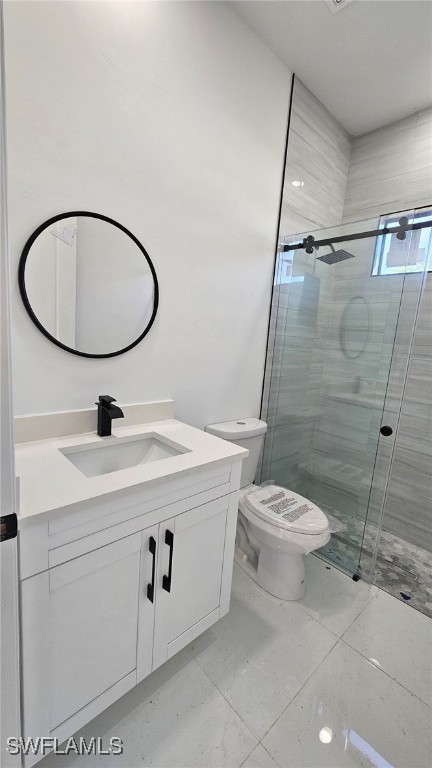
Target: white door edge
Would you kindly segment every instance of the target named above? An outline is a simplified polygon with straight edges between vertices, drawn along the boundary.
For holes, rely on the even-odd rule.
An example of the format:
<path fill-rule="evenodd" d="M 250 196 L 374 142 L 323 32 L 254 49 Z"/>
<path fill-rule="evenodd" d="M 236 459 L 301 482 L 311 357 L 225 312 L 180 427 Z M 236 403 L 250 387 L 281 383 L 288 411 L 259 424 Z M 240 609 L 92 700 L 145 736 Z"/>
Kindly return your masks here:
<path fill-rule="evenodd" d="M 0 0 L 0 360 L 1 368 L 0 393 L 0 516 L 14 515 L 16 511 L 13 420 L 11 369 L 10 329 L 10 283 L 7 220 L 6 118 L 5 109 L 4 37 L 3 28 L 3 4 Z M 20 667 L 17 541 L 16 537 L 0 543 L 0 594 L 1 600 L 0 623 L 0 687 L 1 691 L 0 726 L 0 763 L 5 768 L 21 766 L 21 756 L 7 750 L 7 738 L 21 737 L 20 716 Z"/>

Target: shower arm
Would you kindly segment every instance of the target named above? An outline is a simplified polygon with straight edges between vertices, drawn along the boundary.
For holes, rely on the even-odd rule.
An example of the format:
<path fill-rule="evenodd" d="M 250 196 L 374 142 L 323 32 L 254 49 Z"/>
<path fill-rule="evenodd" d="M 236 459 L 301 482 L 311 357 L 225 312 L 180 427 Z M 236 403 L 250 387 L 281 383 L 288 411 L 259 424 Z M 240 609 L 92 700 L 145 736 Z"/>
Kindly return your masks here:
<path fill-rule="evenodd" d="M 312 235 L 304 238 L 302 242 L 282 246 L 281 251 L 285 252 L 300 249 L 305 249 L 306 253 L 312 253 L 321 246 L 326 246 L 341 242 L 345 242 L 380 236 L 390 234 L 397 234 L 398 239 L 404 240 L 407 231 L 424 229 L 432 227 L 432 221 L 409 224 L 406 217 L 402 217 L 399 222 L 399 226 L 389 227 L 351 234 L 352 235 L 342 235 L 320 240 L 316 240 Z"/>

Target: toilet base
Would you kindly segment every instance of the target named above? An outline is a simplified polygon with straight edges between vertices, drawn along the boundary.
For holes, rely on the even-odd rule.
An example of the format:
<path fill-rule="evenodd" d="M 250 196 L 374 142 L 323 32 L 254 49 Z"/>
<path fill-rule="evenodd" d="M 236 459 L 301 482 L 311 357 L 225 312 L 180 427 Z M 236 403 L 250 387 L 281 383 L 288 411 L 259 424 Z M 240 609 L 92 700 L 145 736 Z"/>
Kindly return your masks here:
<path fill-rule="evenodd" d="M 235 561 L 256 583 L 273 596 L 283 600 L 300 600 L 306 593 L 304 555 L 297 555 L 282 553 L 270 548 L 260 547 L 257 568 L 237 546 L 235 552 Z"/>

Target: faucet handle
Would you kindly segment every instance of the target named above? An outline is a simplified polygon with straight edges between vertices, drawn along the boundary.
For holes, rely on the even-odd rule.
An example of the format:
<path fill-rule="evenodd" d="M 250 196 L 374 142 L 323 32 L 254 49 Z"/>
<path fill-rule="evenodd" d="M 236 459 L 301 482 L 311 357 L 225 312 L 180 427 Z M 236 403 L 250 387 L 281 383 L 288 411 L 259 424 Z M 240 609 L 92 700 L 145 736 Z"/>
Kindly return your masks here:
<path fill-rule="evenodd" d="M 99 402 L 95 404 L 97 404 L 97 405 L 101 404 L 102 405 L 109 406 L 111 402 L 116 402 L 116 399 L 108 395 L 100 395 L 99 398 Z"/>

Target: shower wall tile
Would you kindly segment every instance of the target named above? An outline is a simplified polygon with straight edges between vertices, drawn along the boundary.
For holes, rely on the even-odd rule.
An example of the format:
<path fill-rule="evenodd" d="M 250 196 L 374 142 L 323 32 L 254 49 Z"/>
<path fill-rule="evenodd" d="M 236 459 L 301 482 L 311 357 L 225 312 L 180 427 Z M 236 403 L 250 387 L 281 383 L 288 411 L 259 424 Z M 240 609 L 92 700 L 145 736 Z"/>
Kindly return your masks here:
<path fill-rule="evenodd" d="M 432 164 L 432 144 L 431 137 L 429 133 L 431 130 L 430 124 L 424 123 L 421 127 L 422 129 L 427 128 L 428 135 L 424 138 L 418 138 L 414 145 L 414 152 L 413 152 L 411 165 L 408 171 L 413 172 L 422 171 L 426 168 L 430 168 Z"/>
<path fill-rule="evenodd" d="M 386 311 L 385 299 L 386 285 L 381 298 L 378 284 L 383 278 L 370 278 L 373 252 L 366 254 L 363 243 L 356 243 L 357 264 L 346 262 L 338 268 L 338 276 L 351 276 L 350 268 L 363 275 L 366 281 L 363 287 L 358 285 L 370 302 L 374 331 L 384 331 L 384 342 L 393 343 L 394 323 L 398 321 L 391 371 L 387 392 L 385 420 L 394 425 L 404 395 L 400 424 L 396 444 L 383 523 L 385 529 L 416 545 L 432 550 L 432 511 L 431 507 L 432 427 L 432 278 L 428 275 L 413 342 L 412 357 L 404 390 L 406 359 L 414 323 L 421 275 L 410 275 L 405 277 L 401 294 L 401 276 L 390 276 L 392 298 Z M 432 205 L 432 109 L 427 109 L 396 123 L 353 140 L 344 211 L 345 222 L 380 216 L 395 211 Z M 377 523 L 388 469 L 389 456 L 377 462 L 369 516 Z M 378 373 L 377 384 L 384 397 L 388 374 L 388 361 L 384 359 Z M 346 287 L 337 282 L 337 296 L 344 299 L 355 284 Z M 369 459 L 376 454 L 375 440 L 372 435 L 368 451 Z"/>
<path fill-rule="evenodd" d="M 410 208 L 415 206 L 420 207 L 430 205 L 432 201 L 432 161 L 428 166 L 410 171 L 407 175 L 407 195 L 404 207 Z"/>
<path fill-rule="evenodd" d="M 359 517 L 359 511 L 360 507 L 358 497 L 352 490 L 346 490 L 341 482 L 339 482 L 339 475 L 324 477 L 320 477 L 314 472 L 313 474 L 305 475 L 307 479 L 306 491 L 305 495 L 319 505 L 325 505 L 335 510 L 343 511 L 344 514 L 353 517 Z"/>
<path fill-rule="evenodd" d="M 428 109 L 412 115 L 389 126 L 353 139 L 343 216 L 344 222 L 354 221 L 414 207 L 426 206 L 432 203 L 432 110 Z"/>
<path fill-rule="evenodd" d="M 262 416 L 267 419 L 270 429 L 265 441 L 261 472 L 262 480 L 270 477 L 304 494 L 306 487 L 306 480 L 299 465 L 308 460 L 320 406 L 320 390 L 324 369 L 324 351 L 323 346 L 330 320 L 328 308 L 332 293 L 333 273 L 327 266 L 315 261 L 315 257 L 296 250 L 291 274 L 302 281 L 275 286 L 270 326 L 269 351 L 266 364 Z M 306 232 L 341 223 L 351 147 L 351 137 L 339 123 L 296 78 L 293 98 L 280 230 L 279 237 Z M 304 182 L 304 186 L 295 188 L 290 182 L 297 179 Z M 283 270 L 279 268 L 276 272 L 279 280 Z"/>
<path fill-rule="evenodd" d="M 417 121 L 418 124 L 423 124 L 421 123 L 427 122 L 432 123 L 432 107 L 429 107 L 417 113 L 418 120 Z"/>
<path fill-rule="evenodd" d="M 380 425 L 384 422 L 394 423 L 402 396 L 406 367 L 406 357 L 413 327 L 421 276 L 411 275 L 404 279 L 399 276 L 376 278 L 370 276 L 370 266 L 365 274 L 353 279 L 341 279 L 336 266 L 331 320 L 325 345 L 325 362 L 322 382 L 321 415 L 317 420 L 308 465 L 308 492 L 334 508 L 364 519 L 368 508 L 370 486 L 374 469 Z M 408 447 L 403 439 L 404 422 L 401 424 L 401 442 L 396 447 L 396 457 L 385 519 L 385 528 L 419 545 L 428 533 L 426 523 L 430 516 L 430 501 L 425 492 L 430 475 L 430 441 L 421 445 L 422 458 L 417 456 L 416 492 L 407 493 L 409 482 L 414 483 L 414 476 L 410 469 L 414 457 L 400 456 L 401 450 Z M 427 283 L 418 325 L 423 362 L 417 362 L 414 354 L 408 379 L 404 408 L 410 403 L 411 390 L 419 405 L 425 406 L 430 387 L 429 359 L 427 353 L 428 334 L 424 321 L 430 311 L 432 294 Z M 345 308 L 349 300 L 355 295 L 364 297 L 368 301 L 372 330 L 368 333 L 366 347 L 356 338 L 365 322 L 360 309 L 356 309 L 346 317 Z M 390 454 L 385 462 L 378 464 L 375 481 L 378 486 L 369 509 L 369 519 L 377 523 L 390 459 Z M 341 347 L 341 329 L 348 329 L 349 351 L 362 353 L 355 359 L 346 358 Z M 430 427 L 424 426 L 418 431 L 420 441 L 430 435 Z M 383 417 L 383 405 L 388 385 L 387 411 Z M 352 392 L 354 384 L 360 387 L 360 393 Z M 397 329 L 395 350 L 393 344 L 396 325 Z M 405 519 L 400 511 L 405 507 Z M 411 513 L 406 511 L 411 503 Z"/>
<path fill-rule="evenodd" d="M 409 191 L 409 173 L 394 175 L 384 178 L 368 179 L 352 182 L 348 188 L 345 200 L 344 213 L 344 220 L 357 221 L 359 217 L 357 212 L 367 209 L 376 213 L 383 213 L 398 210 L 399 201 L 408 199 Z"/>
<path fill-rule="evenodd" d="M 373 131 L 364 134 L 355 138 L 355 144 L 359 147 L 367 145 L 373 146 L 377 143 L 390 140 L 396 135 L 404 131 L 411 130 L 418 124 L 419 116 L 423 115 L 422 122 L 426 119 L 425 113 L 429 113 L 429 109 L 424 111 L 410 115 L 400 120 Z"/>
<path fill-rule="evenodd" d="M 283 197 L 280 234 L 288 235 L 341 223 L 351 148 L 351 137 L 338 122 L 300 81 L 296 78 L 294 90 L 290 126 L 290 131 Z M 295 187 L 290 183 L 294 180 L 303 181 L 303 186 Z"/>
<path fill-rule="evenodd" d="M 414 146 L 411 152 L 404 152 L 405 135 L 398 135 L 398 142 L 384 142 L 379 146 L 368 145 L 354 151 L 349 171 L 350 188 L 346 190 L 350 199 L 357 193 L 359 187 L 368 185 L 375 174 L 381 182 L 385 182 L 388 178 L 392 178 L 407 174 L 413 169 L 416 157 Z M 419 151 L 421 145 L 419 141 Z"/>
<path fill-rule="evenodd" d="M 321 503 L 363 520 L 377 522 L 382 505 L 393 444 L 392 440 L 378 442 L 380 424 L 395 422 L 404 388 L 406 360 L 412 333 L 421 275 L 371 277 L 375 243 L 358 240 L 351 248 L 356 257 L 331 267 L 302 252 L 295 252 L 292 274 L 305 281 L 275 286 L 271 320 L 263 415 L 270 424 L 263 457 L 262 479 L 273 479 Z M 297 81 L 294 97 L 283 200 L 280 236 L 311 231 L 345 222 L 369 219 L 364 228 L 375 229 L 381 214 L 432 204 L 432 109 L 424 111 L 353 141 L 312 95 Z M 432 525 L 430 471 L 432 464 L 432 390 L 430 383 L 432 356 L 431 339 L 432 281 L 428 278 L 419 314 L 384 518 L 384 528 L 416 545 L 432 549 Z M 370 326 L 365 345 L 365 311 L 353 302 L 347 318 L 346 305 L 357 296 L 365 297 L 370 315 Z M 353 360 L 344 355 L 341 345 L 341 330 L 351 350 L 361 353 Z M 304 180 L 304 187 L 293 188 L 292 179 Z M 375 475 L 368 512 L 369 497 L 374 468 Z"/>
<path fill-rule="evenodd" d="M 405 391 L 390 481 L 390 490 L 387 500 L 384 518 L 384 528 L 417 545 L 432 551 L 432 483 L 431 478 L 432 456 L 432 339 L 431 316 L 432 280 L 429 274 L 421 304 Z"/>

